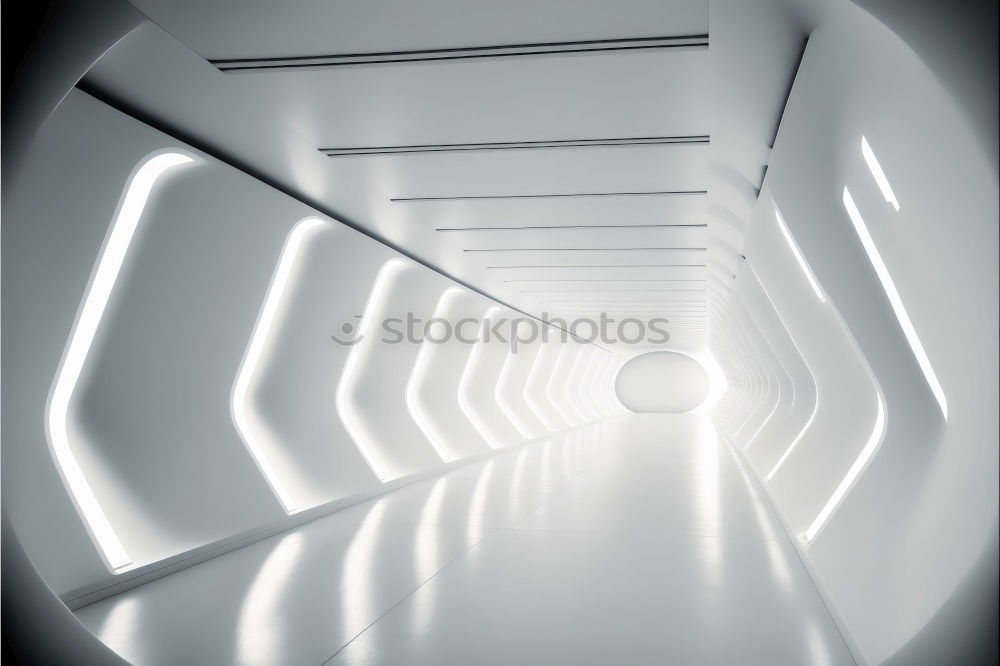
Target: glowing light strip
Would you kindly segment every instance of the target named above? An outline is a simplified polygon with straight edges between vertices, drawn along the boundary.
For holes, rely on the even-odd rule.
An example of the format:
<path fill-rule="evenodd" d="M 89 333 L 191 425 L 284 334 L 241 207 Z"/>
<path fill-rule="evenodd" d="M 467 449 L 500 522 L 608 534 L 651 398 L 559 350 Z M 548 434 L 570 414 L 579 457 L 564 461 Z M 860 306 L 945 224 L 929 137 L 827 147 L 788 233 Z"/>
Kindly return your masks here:
<path fill-rule="evenodd" d="M 596 362 L 600 360 L 590 347 L 587 347 L 580 353 L 588 357 L 584 364 L 577 386 L 577 396 L 581 403 L 586 409 L 591 420 L 601 419 L 603 415 L 592 399 L 592 394 L 593 390 L 591 386 L 592 376 L 596 368 Z"/>
<path fill-rule="evenodd" d="M 162 152 L 147 157 L 135 170 L 128 181 L 66 347 L 50 396 L 45 420 L 50 451 L 63 482 L 89 534 L 106 565 L 113 572 L 130 565 L 131 561 L 91 488 L 71 448 L 68 420 L 71 400 L 135 232 L 151 192 L 162 175 L 172 168 L 193 163 L 195 157 L 175 152 Z"/>
<path fill-rule="evenodd" d="M 946 421 L 948 417 L 947 401 L 943 388 L 938 380 L 928 357 L 906 310 L 886 265 L 880 254 L 850 193 L 845 186 L 843 193 L 843 204 L 878 276 L 904 334 Z"/>
<path fill-rule="evenodd" d="M 784 220 L 779 211 L 775 207 L 775 215 L 777 223 L 801 269 L 820 302 L 825 302 L 826 298 L 817 280 L 808 265 L 806 260 L 796 242 L 792 236 Z"/>
<path fill-rule="evenodd" d="M 297 510 L 296 504 L 268 459 L 264 451 L 250 415 L 251 410 L 249 396 L 251 383 L 269 338 L 276 314 L 279 309 L 304 240 L 310 232 L 323 225 L 324 221 L 317 218 L 307 218 L 297 223 L 288 234 L 282 249 L 249 343 L 238 371 L 231 398 L 230 406 L 232 419 L 240 437 L 258 468 L 285 511 L 289 515 Z"/>
<path fill-rule="evenodd" d="M 750 267 L 751 273 L 760 286 L 761 289 L 786 332 L 808 372 L 813 382 L 815 397 L 813 410 L 808 420 L 772 469 L 765 477 L 767 481 L 771 481 L 776 473 L 811 426 L 818 412 L 819 400 L 818 384 L 805 356 L 792 335 L 762 280 L 756 273 L 754 269 Z"/>
<path fill-rule="evenodd" d="M 767 475 L 765 480 L 771 481 L 782 466 L 799 443 L 811 426 L 818 412 L 819 400 L 818 385 L 816 391 L 816 398 L 813 410 L 807 422 L 797 436 L 793 439 L 791 443 Z"/>
<path fill-rule="evenodd" d="M 772 382 L 767 370 L 768 365 L 763 359 L 763 355 L 758 350 L 751 337 L 748 326 L 740 321 L 740 326 L 735 325 L 739 323 L 733 318 L 734 330 L 738 331 L 737 336 L 742 343 L 758 375 L 758 382 L 760 398 L 758 404 L 736 432 L 737 434 L 750 424 L 757 412 L 766 406 Z"/>
<path fill-rule="evenodd" d="M 763 335 L 758 324 L 754 320 L 752 313 L 747 308 L 742 308 L 750 322 L 757 331 L 760 338 L 770 351 L 776 363 L 777 368 L 791 383 L 791 379 L 774 348 Z M 766 418 L 757 429 L 744 446 L 744 449 L 748 449 L 776 413 L 780 405 L 782 392 L 781 389 L 781 379 L 776 372 L 775 377 L 775 382 L 777 386 L 777 399 L 774 406 Z M 793 387 L 793 401 L 794 399 L 794 385 Z M 771 370 L 775 370 L 774 365 Z"/>
<path fill-rule="evenodd" d="M 570 370 L 566 377 L 565 390 L 565 399 L 575 413 L 579 418 L 581 423 L 587 423 L 593 420 L 586 407 L 580 399 L 579 390 L 582 380 L 583 375 L 581 370 L 586 368 L 587 362 L 584 360 L 587 349 L 586 345 L 577 345 L 575 358 Z"/>
<path fill-rule="evenodd" d="M 609 401 L 605 393 L 609 364 L 611 360 L 610 356 L 606 354 L 597 354 L 598 360 L 593 372 L 590 384 L 590 389 L 592 393 L 591 399 L 599 409 L 599 413 L 602 418 L 610 418 L 613 414 Z"/>
<path fill-rule="evenodd" d="M 438 428 L 433 419 L 427 414 L 426 407 L 420 397 L 420 389 L 425 385 L 430 365 L 430 356 L 435 344 L 425 339 L 421 344 L 414 366 L 406 385 L 405 398 L 408 412 L 430 443 L 443 462 L 450 462 L 461 457 L 450 452 L 444 435 Z M 463 289 L 451 287 L 444 290 L 435 307 L 432 318 L 443 319 L 450 301 L 456 296 L 462 293 Z"/>
<path fill-rule="evenodd" d="M 511 374 L 516 355 L 509 349 L 498 378 L 495 390 L 495 398 L 502 412 L 515 427 L 521 436 L 527 439 L 534 436 L 530 427 L 520 416 L 504 395 L 511 381 Z M 517 335 L 512 330 L 511 335 Z M 520 321 L 516 324 L 524 323 Z"/>
<path fill-rule="evenodd" d="M 776 382 L 777 386 L 777 399 L 774 406 L 768 415 L 744 446 L 744 450 L 750 447 L 757 437 L 769 422 L 776 412 L 780 404 L 781 398 L 781 384 L 780 380 Z"/>
<path fill-rule="evenodd" d="M 623 414 L 629 411 L 618 398 L 618 374 L 621 369 L 625 365 L 625 361 L 619 358 L 611 358 L 611 365 L 608 369 L 607 388 L 607 395 L 615 414 Z"/>
<path fill-rule="evenodd" d="M 593 392 L 593 399 L 599 408 L 602 418 L 610 418 L 614 413 L 607 396 L 605 393 L 606 384 L 609 373 L 609 366 L 611 362 L 611 357 L 607 355 L 600 355 L 591 383 L 591 389 Z"/>
<path fill-rule="evenodd" d="M 723 416 L 728 421 L 732 421 L 742 412 L 744 403 L 747 399 L 746 395 L 749 385 L 748 378 L 737 351 L 733 348 L 728 331 L 721 321 L 717 327 L 718 331 L 716 337 L 719 347 L 726 357 L 733 384 L 738 390 L 734 391 L 726 404 Z"/>
<path fill-rule="evenodd" d="M 621 401 L 618 396 L 616 386 L 617 378 L 626 361 L 618 358 L 612 360 L 611 368 L 608 385 L 608 393 L 617 414 L 623 414 L 631 412 Z"/>
<path fill-rule="evenodd" d="M 564 364 L 564 353 L 568 346 L 568 343 L 560 343 L 560 347 L 548 381 L 546 387 L 546 396 L 550 404 L 567 427 L 571 427 L 575 424 L 575 420 L 569 417 L 554 397 L 555 388 L 555 381 L 559 374 L 560 363 Z"/>
<path fill-rule="evenodd" d="M 882 440 L 886 425 L 886 409 L 881 393 L 876 389 L 877 413 L 874 428 L 865 446 L 839 485 L 805 533 L 804 538 L 807 543 L 813 541 L 839 506 L 861 473 L 869 463 Z"/>
<path fill-rule="evenodd" d="M 485 312 L 478 342 L 474 345 L 468 359 L 459 384 L 458 394 L 459 406 L 468 419 L 490 447 L 496 449 L 502 447 L 502 437 L 499 437 L 473 407 L 470 395 L 472 388 L 472 383 L 470 377 L 473 373 L 473 368 L 477 368 L 481 362 L 485 340 L 486 332 L 489 327 L 489 320 L 491 313 L 500 311 L 501 307 L 493 306 Z"/>
<path fill-rule="evenodd" d="M 861 148 L 863 156 L 871 173 L 874 178 L 886 201 L 892 205 L 896 212 L 899 212 L 900 206 L 884 172 L 865 136 L 861 136 Z"/>
<path fill-rule="evenodd" d="M 736 321 L 732 319 L 728 322 L 731 326 L 723 325 L 719 327 L 728 336 L 730 345 L 734 352 L 741 360 L 747 380 L 747 400 L 751 405 L 739 428 L 735 429 L 732 434 L 734 440 L 738 434 L 750 421 L 764 403 L 762 399 L 758 401 L 758 397 L 763 391 L 763 380 L 758 376 L 757 367 L 753 361 L 751 353 L 747 351 L 746 343 L 741 336 L 736 335 Z"/>
<path fill-rule="evenodd" d="M 726 390 L 709 412 L 719 420 L 725 420 L 737 392 L 728 390 L 730 386 L 738 387 L 738 379 L 732 368 L 732 362 L 727 349 L 722 345 L 719 332 L 714 330 L 709 347 L 709 353 L 715 359 L 726 385 Z"/>
<path fill-rule="evenodd" d="M 367 426 L 364 420 L 356 411 L 351 399 L 358 370 L 363 354 L 362 346 L 368 346 L 360 339 L 350 350 L 336 393 L 336 404 L 338 413 L 348 433 L 374 473 L 384 483 L 392 478 L 377 457 L 376 439 Z M 363 313 L 358 329 L 359 336 L 366 338 L 374 336 L 378 323 L 374 320 L 382 303 L 383 294 L 391 276 L 397 271 L 405 266 L 405 261 L 394 257 L 383 264 L 377 275 Z"/>
<path fill-rule="evenodd" d="M 736 384 L 741 390 L 739 394 L 735 396 L 726 416 L 730 420 L 734 420 L 745 413 L 747 403 L 752 400 L 755 389 L 755 381 L 740 350 L 735 343 L 727 322 L 720 322 L 718 328 L 720 334 L 718 338 L 723 347 L 728 350 L 734 372 L 737 379 Z"/>
<path fill-rule="evenodd" d="M 539 383 L 538 372 L 540 361 L 548 347 L 547 344 L 541 343 L 536 353 L 526 382 L 524 394 L 526 402 L 548 431 L 555 432 L 560 428 L 552 422 L 540 405 L 536 403 L 532 395 L 532 387 Z"/>
<path fill-rule="evenodd" d="M 864 354 L 840 313 L 834 307 L 833 312 L 845 337 L 852 347 L 867 374 L 875 390 L 877 407 L 875 422 L 872 433 L 853 464 L 820 512 L 802 537 L 807 545 L 815 539 L 835 512 L 860 475 L 871 461 L 884 440 L 887 423 L 886 405 L 881 388 Z"/>

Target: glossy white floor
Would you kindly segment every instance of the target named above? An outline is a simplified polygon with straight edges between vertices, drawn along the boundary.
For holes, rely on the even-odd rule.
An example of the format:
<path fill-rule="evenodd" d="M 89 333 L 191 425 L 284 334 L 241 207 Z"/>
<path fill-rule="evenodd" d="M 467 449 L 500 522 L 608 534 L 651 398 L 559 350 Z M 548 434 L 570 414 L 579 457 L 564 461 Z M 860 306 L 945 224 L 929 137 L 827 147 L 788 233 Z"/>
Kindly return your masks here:
<path fill-rule="evenodd" d="M 78 617 L 107 644 L 134 664 L 456 664 L 854 664 L 850 654 L 781 527 L 749 477 L 704 417 L 691 415 L 623 417 L 503 453 L 337 513 L 79 610 Z"/>

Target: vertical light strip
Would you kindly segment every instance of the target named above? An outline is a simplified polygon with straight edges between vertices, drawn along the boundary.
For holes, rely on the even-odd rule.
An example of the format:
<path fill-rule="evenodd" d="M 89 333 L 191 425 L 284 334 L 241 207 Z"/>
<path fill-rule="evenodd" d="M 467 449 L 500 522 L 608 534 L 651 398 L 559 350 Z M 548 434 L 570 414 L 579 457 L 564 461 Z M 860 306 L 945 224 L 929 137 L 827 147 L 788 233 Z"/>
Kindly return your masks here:
<path fill-rule="evenodd" d="M 752 402 L 754 383 L 745 360 L 740 349 L 735 345 L 732 334 L 729 329 L 729 318 L 719 320 L 717 326 L 717 339 L 729 356 L 737 386 L 740 390 L 736 392 L 726 415 L 727 422 L 735 422 L 747 410 L 747 404 Z"/>
<path fill-rule="evenodd" d="M 776 412 L 780 404 L 781 396 L 781 383 L 779 378 L 776 382 L 777 388 L 777 398 L 774 406 L 764 421 L 760 425 L 744 446 L 744 449 L 748 449 L 770 421 Z"/>
<path fill-rule="evenodd" d="M 559 351 L 550 377 L 547 386 L 546 394 L 549 401 L 553 406 L 558 414 L 569 427 L 575 427 L 578 423 L 576 417 L 567 399 L 565 405 L 562 405 L 554 398 L 561 388 L 565 392 L 566 382 L 564 378 L 562 385 L 556 385 L 561 373 L 561 367 L 566 366 L 566 351 L 570 348 L 570 344 L 566 342 L 561 342 Z M 567 379 L 570 373 L 566 373 Z"/>
<path fill-rule="evenodd" d="M 516 356 L 513 351 L 509 350 L 501 369 L 495 389 L 495 398 L 502 412 L 515 427 L 523 438 L 527 439 L 533 437 L 530 427 L 526 424 L 507 399 L 505 393 L 511 380 L 511 374 Z M 516 331 L 512 330 L 511 335 L 512 340 L 516 335 Z M 515 321 L 515 327 L 523 323 L 522 321 Z"/>
<path fill-rule="evenodd" d="M 238 432 L 252 458 L 286 513 L 290 514 L 298 510 L 296 505 L 264 451 L 250 415 L 249 396 L 251 383 L 270 335 L 276 314 L 283 300 L 288 283 L 304 241 L 308 234 L 324 224 L 323 220 L 316 218 L 307 218 L 297 223 L 288 234 L 280 254 L 279 259 L 235 381 L 230 404 L 232 418 Z"/>
<path fill-rule="evenodd" d="M 734 434 L 738 433 L 748 426 L 759 411 L 766 408 L 767 400 L 769 396 L 771 384 L 771 377 L 768 366 L 763 360 L 763 356 L 759 351 L 750 334 L 749 326 L 738 320 L 734 315 L 732 319 L 733 329 L 738 339 L 742 344 L 749 360 L 757 375 L 759 400 L 757 405 L 740 428 Z"/>
<path fill-rule="evenodd" d="M 768 292 L 762 280 L 751 266 L 750 271 L 767 299 L 800 357 L 813 382 L 815 397 L 813 410 L 806 423 L 771 470 L 765 477 L 767 481 L 771 481 L 778 470 L 811 426 L 818 412 L 819 400 L 818 384 L 814 374 L 805 357 L 777 308 L 776 304 Z"/>
<path fill-rule="evenodd" d="M 839 485 L 805 533 L 804 538 L 807 543 L 813 541 L 838 507 L 861 473 L 870 461 L 881 441 L 885 431 L 886 419 L 886 409 L 881 393 L 876 389 L 877 413 L 874 428 L 865 446 Z"/>
<path fill-rule="evenodd" d="M 548 347 L 546 343 L 537 341 L 538 347 L 529 372 L 525 387 L 524 396 L 528 405 L 549 432 L 557 432 L 559 429 L 549 418 L 542 407 L 537 404 L 533 398 L 531 388 L 539 382 L 538 373 L 538 369 L 540 362 Z"/>
<path fill-rule="evenodd" d="M 428 440 L 443 462 L 451 462 L 461 456 L 452 455 L 446 442 L 446 438 L 428 414 L 420 396 L 420 391 L 426 382 L 430 363 L 430 355 L 435 343 L 425 339 L 422 343 L 406 386 L 405 397 L 408 412 Z M 451 287 L 444 290 L 437 303 L 432 318 L 436 319 L 443 319 L 450 301 L 463 292 L 461 288 Z"/>
<path fill-rule="evenodd" d="M 861 136 L 861 148 L 863 156 L 871 173 L 874 178 L 886 201 L 892 205 L 896 212 L 899 212 L 900 206 L 884 172 L 865 136 Z"/>
<path fill-rule="evenodd" d="M 904 334 L 946 421 L 948 417 L 947 401 L 942 387 L 938 380 L 927 355 L 906 310 L 886 265 L 882 258 L 847 187 L 843 191 L 843 204 L 878 276 Z"/>
<path fill-rule="evenodd" d="M 589 352 L 594 348 L 587 346 L 582 348 L 580 355 L 582 362 L 582 369 L 576 381 L 569 384 L 571 388 L 575 387 L 577 399 L 586 412 L 589 421 L 593 421 L 601 418 L 600 412 L 596 409 L 594 404 L 590 401 L 589 386 L 590 377 L 593 372 L 596 359 L 595 354 Z"/>
<path fill-rule="evenodd" d="M 775 215 L 778 226 L 797 261 L 801 269 L 820 302 L 825 302 L 826 298 L 815 277 L 807 263 L 800 249 L 791 234 L 784 220 L 779 211 L 775 207 Z"/>
<path fill-rule="evenodd" d="M 609 364 L 611 360 L 610 354 L 600 352 L 596 352 L 598 359 L 591 382 L 592 399 L 598 408 L 602 419 L 610 418 L 614 415 L 611 407 L 605 394 L 605 385 Z"/>
<path fill-rule="evenodd" d="M 791 378 L 775 349 L 764 335 L 749 309 L 742 308 L 746 314 L 747 319 L 757 332 L 759 337 L 770 351 L 775 363 L 772 367 L 772 371 L 776 369 L 783 375 L 788 378 L 791 384 Z M 748 449 L 775 415 L 780 405 L 781 397 L 781 376 L 776 372 L 774 375 L 777 388 L 777 399 L 775 404 L 771 411 L 747 442 L 743 449 Z M 793 401 L 794 399 L 794 385 L 793 387 Z"/>
<path fill-rule="evenodd" d="M 758 396 L 764 395 L 766 376 L 760 370 L 751 346 L 747 344 L 745 337 L 738 335 L 737 320 L 731 316 L 726 325 L 720 325 L 720 329 L 727 334 L 735 354 L 742 359 L 742 364 L 748 381 L 746 401 L 750 406 L 741 425 L 732 432 L 733 439 L 748 425 L 755 415 L 766 403 L 762 396 L 758 401 Z"/>
<path fill-rule="evenodd" d="M 132 174 L 127 184 L 73 328 L 51 391 L 45 420 L 50 450 L 64 484 L 93 541 L 109 570 L 116 571 L 130 565 L 131 561 L 92 490 L 71 448 L 68 420 L 71 400 L 135 232 L 151 192 L 162 175 L 172 168 L 193 163 L 196 158 L 177 152 L 159 152 L 145 159 Z"/>
<path fill-rule="evenodd" d="M 563 397 L 573 413 L 579 420 L 580 425 L 586 423 L 592 420 L 589 416 L 585 408 L 578 400 L 579 396 L 576 390 L 580 382 L 580 369 L 586 347 L 581 344 L 574 344 L 572 352 L 574 355 L 574 359 L 565 380 Z"/>
<path fill-rule="evenodd" d="M 473 346 L 459 383 L 458 392 L 458 399 L 461 410 L 491 448 L 496 449 L 502 446 L 502 437 L 498 436 L 473 406 L 470 396 L 472 389 L 472 382 L 470 378 L 481 362 L 483 345 L 487 344 L 486 337 L 489 326 L 489 320 L 492 313 L 500 312 L 501 308 L 497 306 L 491 306 L 484 314 L 479 339 Z"/>
<path fill-rule="evenodd" d="M 626 411 L 619 401 L 617 396 L 616 383 L 617 375 L 621 365 L 619 357 L 611 356 L 606 373 L 602 380 L 604 387 L 603 393 L 608 402 L 612 412 L 612 416 L 618 415 Z"/>
<path fill-rule="evenodd" d="M 620 370 L 623 366 L 625 362 L 618 357 L 612 357 L 607 374 L 604 380 L 606 396 L 613 410 L 613 415 L 619 415 L 629 412 L 620 401 L 617 394 L 616 381 Z"/>
<path fill-rule="evenodd" d="M 391 478 L 381 463 L 377 460 L 375 438 L 366 425 L 363 418 L 357 414 L 351 399 L 356 376 L 363 352 L 364 339 L 375 336 L 378 322 L 372 319 L 377 316 L 383 298 L 383 294 L 391 276 L 405 266 L 405 262 L 397 257 L 389 260 L 381 267 L 374 283 L 363 313 L 358 329 L 359 339 L 351 348 L 338 385 L 336 395 L 336 404 L 338 413 L 348 433 L 376 476 L 384 483 Z"/>
<path fill-rule="evenodd" d="M 611 414 L 610 408 L 602 394 L 603 388 L 602 383 L 607 371 L 608 362 L 610 358 L 607 354 L 599 352 L 594 352 L 595 361 L 588 384 L 589 397 L 599 416 L 603 419 L 610 418 Z"/>

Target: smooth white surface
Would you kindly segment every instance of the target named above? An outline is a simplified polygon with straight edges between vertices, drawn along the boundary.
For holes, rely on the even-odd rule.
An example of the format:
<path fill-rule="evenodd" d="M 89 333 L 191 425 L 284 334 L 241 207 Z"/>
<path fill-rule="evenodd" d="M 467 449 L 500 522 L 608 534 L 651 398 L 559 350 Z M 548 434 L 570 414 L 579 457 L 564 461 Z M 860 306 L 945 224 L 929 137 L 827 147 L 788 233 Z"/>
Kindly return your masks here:
<path fill-rule="evenodd" d="M 821 288 L 794 238 L 792 236 L 784 220 L 779 211 L 775 207 L 775 217 L 778 225 L 787 243 L 809 283 L 815 293 L 817 298 L 822 302 L 826 300 Z"/>
<path fill-rule="evenodd" d="M 878 404 L 876 419 L 871 435 L 855 461 L 851 466 L 845 476 L 804 534 L 805 541 L 810 542 L 815 539 L 849 491 L 869 462 L 880 444 L 885 433 L 886 418 L 884 401 L 879 391 L 875 391 Z"/>
<path fill-rule="evenodd" d="M 134 664 L 535 664 L 854 664 L 789 541 L 749 476 L 702 415 L 628 415 L 505 452 L 393 492 L 79 610 L 76 615 L 106 643 Z"/>
<path fill-rule="evenodd" d="M 406 262 L 395 257 L 386 262 L 379 270 L 358 326 L 358 339 L 352 347 L 339 382 L 336 395 L 336 407 L 342 422 L 377 477 L 383 482 L 402 475 L 391 471 L 388 463 L 379 452 L 377 442 L 367 426 L 355 403 L 353 394 L 356 389 L 355 385 L 359 380 L 357 376 L 367 356 L 366 351 L 376 344 L 380 328 L 377 319 L 382 307 L 382 303 L 391 280 L 398 271 L 406 266 Z"/>
<path fill-rule="evenodd" d="M 453 451 L 441 429 L 429 414 L 429 410 L 422 397 L 423 393 L 432 391 L 428 373 L 440 339 L 436 337 L 438 342 L 423 340 L 406 387 L 406 403 L 408 412 L 444 462 L 450 462 L 461 457 L 461 452 Z M 441 294 L 433 314 L 433 318 L 445 321 L 451 300 L 463 293 L 463 289 L 456 287 L 449 287 Z M 442 334 L 432 331 L 432 335 L 439 336 Z"/>
<path fill-rule="evenodd" d="M 891 204 L 897 213 L 900 209 L 900 205 L 893 191 L 886 175 L 872 149 L 866 137 L 862 134 L 861 141 L 861 148 L 863 156 L 868 167 L 887 203 Z"/>
<path fill-rule="evenodd" d="M 174 152 L 162 152 L 151 156 L 138 166 L 127 183 L 75 323 L 54 383 L 47 410 L 47 432 L 52 454 L 64 483 L 91 536 L 107 566 L 113 571 L 131 564 L 131 560 L 93 492 L 72 450 L 70 430 L 68 423 L 71 400 L 143 212 L 150 194 L 162 175 L 174 167 L 192 163 L 194 159 L 191 155 Z"/>
<path fill-rule="evenodd" d="M 711 267 L 727 277 L 736 267 L 733 251 L 715 252 L 730 211 L 718 213 L 703 194 L 534 199 L 470 199 L 394 203 L 397 198 L 437 196 L 706 191 L 715 176 L 714 145 L 618 145 L 563 149 L 465 151 L 328 158 L 315 148 L 594 138 L 709 135 L 717 129 L 709 111 L 714 78 L 707 49 L 655 49 L 516 58 L 278 72 L 222 74 L 203 57 L 403 49 L 587 39 L 607 37 L 706 34 L 709 6 L 705 0 L 659 2 L 632 0 L 614 8 L 557 3 L 506 3 L 502 12 L 480 1 L 457 10 L 447 2 L 434 2 L 416 10 L 395 0 L 350 7 L 318 2 L 297 3 L 292 15 L 254 3 L 232 7 L 151 0 L 142 4 L 154 23 L 131 33 L 89 73 L 93 82 L 182 125 L 205 123 L 197 134 L 227 145 L 238 136 L 231 153 L 252 153 L 248 160 L 281 182 L 411 254 L 514 306 L 538 315 L 549 307 L 507 279 L 628 278 L 638 274 L 654 288 L 662 278 L 706 279 Z M 705 344 L 702 330 L 677 330 L 672 339 L 677 348 L 696 349 Z M 706 252 L 620 251 L 622 247 L 708 247 Z M 216 123 L 222 109 L 243 108 L 239 122 Z M 718 229 L 657 226 L 702 222 Z M 174 94 L 189 98 L 183 109 L 175 107 Z M 506 247 L 512 252 L 465 252 Z M 472 231 L 440 232 L 437 228 L 468 228 Z M 670 263 L 696 264 L 674 269 Z"/>
<path fill-rule="evenodd" d="M 496 387 L 509 352 L 509 312 L 498 306 L 490 306 L 481 316 L 481 323 L 477 342 L 473 344 L 458 387 L 458 399 L 461 410 L 486 442 L 495 449 L 525 440 L 496 400 Z"/>
<path fill-rule="evenodd" d="M 287 513 L 297 511 L 297 504 L 270 462 L 261 442 L 262 437 L 251 413 L 252 407 L 249 403 L 250 385 L 269 338 L 274 320 L 283 298 L 303 243 L 312 230 L 324 225 L 324 221 L 318 218 L 308 218 L 297 223 L 289 234 L 281 251 L 275 271 L 234 384 L 231 406 L 234 424 L 259 469 Z"/>
<path fill-rule="evenodd" d="M 615 379 L 615 389 L 619 400 L 632 412 L 643 413 L 657 412 L 664 413 L 681 413 L 695 408 L 704 402 L 709 393 L 710 381 L 707 371 L 694 359 L 684 354 L 668 351 L 659 351 L 635 356 L 623 365 Z"/>
<path fill-rule="evenodd" d="M 844 187 L 842 197 L 844 206 L 888 298 L 899 323 L 930 388 L 941 410 L 944 420 L 948 419 L 948 408 L 946 396 L 904 305 L 890 273 L 866 225 L 862 216 L 847 187 Z"/>

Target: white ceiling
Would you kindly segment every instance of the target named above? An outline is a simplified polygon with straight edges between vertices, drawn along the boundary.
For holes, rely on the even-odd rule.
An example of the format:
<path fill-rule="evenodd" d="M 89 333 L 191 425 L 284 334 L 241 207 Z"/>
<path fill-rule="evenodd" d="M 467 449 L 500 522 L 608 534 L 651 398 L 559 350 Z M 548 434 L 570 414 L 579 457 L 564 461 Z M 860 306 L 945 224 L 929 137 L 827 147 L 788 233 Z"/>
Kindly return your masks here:
<path fill-rule="evenodd" d="M 89 73 L 85 83 L 248 169 L 473 287 L 526 312 L 573 315 L 576 308 L 649 316 L 690 308 L 671 330 L 677 348 L 701 348 L 709 311 L 724 299 L 740 260 L 744 221 L 757 189 L 790 72 L 769 76 L 767 90 L 743 111 L 734 101 L 724 73 L 748 68 L 730 47 L 725 63 L 716 59 L 716 26 L 738 35 L 746 12 L 735 0 L 715 3 L 711 28 L 707 0 L 630 0 L 615 3 L 566 0 L 505 2 L 376 0 L 363 3 L 318 0 L 278 3 L 261 0 L 132 0 L 153 21 L 119 43 Z M 710 34 L 710 46 L 627 50 L 241 72 L 221 72 L 210 60 L 250 59 L 700 35 Z M 597 141 L 650 137 L 706 137 L 691 143 L 472 150 L 327 157 L 319 149 L 541 141 Z M 784 42 L 770 51 L 795 51 Z"/>
<path fill-rule="evenodd" d="M 424 0 L 415 3 L 409 0 L 295 0 L 287 3 L 270 0 L 136 0 L 131 3 L 195 51 L 209 59 L 221 59 L 412 50 L 641 37 L 704 34 L 708 33 L 708 3 L 704 0 L 629 0 L 611 3 L 598 0 L 466 0 Z"/>

